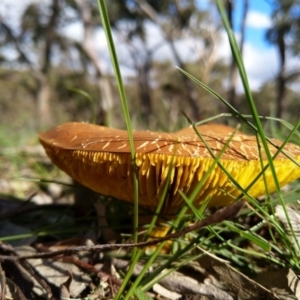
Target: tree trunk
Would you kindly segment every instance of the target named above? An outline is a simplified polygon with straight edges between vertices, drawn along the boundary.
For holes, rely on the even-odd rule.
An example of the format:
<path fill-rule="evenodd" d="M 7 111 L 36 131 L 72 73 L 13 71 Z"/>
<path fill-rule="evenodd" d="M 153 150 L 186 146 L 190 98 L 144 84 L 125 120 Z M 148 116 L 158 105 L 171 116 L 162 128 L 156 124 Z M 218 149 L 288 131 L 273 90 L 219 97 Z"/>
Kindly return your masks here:
<path fill-rule="evenodd" d="M 280 59 L 280 68 L 279 73 L 277 79 L 277 92 L 276 107 L 275 114 L 276 118 L 281 118 L 283 117 L 284 109 L 284 104 L 286 88 L 286 47 L 284 37 L 284 35 L 279 33 L 277 38 L 278 48 Z"/>
<path fill-rule="evenodd" d="M 228 100 L 230 104 L 234 107 L 238 109 L 236 101 L 236 91 L 238 79 L 238 69 L 234 57 L 232 57 L 231 65 L 230 70 L 230 81 L 228 95 Z M 245 38 L 245 29 L 246 19 L 248 11 L 249 5 L 248 0 L 244 0 L 243 18 L 240 30 L 241 39 L 240 40 L 239 46 L 241 55 L 243 55 L 244 42 Z M 233 31 L 233 26 L 232 11 L 234 3 L 231 3 L 234 1 L 228 1 L 227 11 L 230 24 L 230 25 Z M 231 112 L 229 109 L 227 110 Z"/>
<path fill-rule="evenodd" d="M 45 37 L 45 43 L 40 74 L 36 78 L 39 83 L 39 87 L 37 93 L 37 102 L 38 124 L 38 128 L 40 129 L 51 126 L 52 120 L 51 104 L 50 101 L 51 89 L 49 79 L 49 74 L 51 70 L 51 60 L 53 45 L 55 42 L 55 38 L 56 32 L 55 28 L 58 22 L 60 10 L 59 0 L 52 0 L 52 9 L 48 24 L 47 25 L 47 29 Z"/>
<path fill-rule="evenodd" d="M 49 83 L 49 81 L 46 75 L 42 74 L 41 74 L 38 80 L 39 87 L 38 88 L 36 99 L 37 126 L 39 130 L 41 130 L 46 129 L 52 125 L 52 110 L 50 109 L 51 105 L 51 87 Z"/>
<path fill-rule="evenodd" d="M 137 66 L 138 72 L 139 91 L 139 95 L 141 107 L 141 114 L 142 120 L 145 124 L 146 128 L 148 128 L 150 124 L 151 120 L 152 111 L 151 90 L 149 86 L 149 73 L 151 66 L 151 59 L 147 58 L 143 65 L 140 67 Z"/>
<path fill-rule="evenodd" d="M 156 11 L 152 8 L 150 4 L 143 0 L 140 0 L 136 2 L 139 6 L 142 11 L 155 23 L 159 26 L 165 37 L 166 41 L 167 41 L 174 56 L 177 64 L 180 68 L 185 69 L 185 66 L 180 57 L 174 45 L 174 42 L 171 36 L 166 32 L 165 28 L 161 22 Z M 185 89 L 185 97 L 190 107 L 194 121 L 200 120 L 200 111 L 197 102 L 198 102 L 196 90 L 193 84 L 190 79 L 188 79 L 185 75 L 180 72 L 183 82 Z"/>
<path fill-rule="evenodd" d="M 102 98 L 99 106 L 99 110 L 97 114 L 98 118 L 97 123 L 102 125 L 106 125 L 111 122 L 107 118 L 107 112 L 113 109 L 114 103 L 114 99 L 112 89 L 109 78 L 103 76 L 99 60 L 97 54 L 95 46 L 93 42 L 93 27 L 91 9 L 87 1 L 81 0 L 75 0 L 77 6 L 80 12 L 83 21 L 84 31 L 84 36 L 83 49 L 85 52 L 91 63 L 95 67 L 96 75 L 97 85 Z"/>
<path fill-rule="evenodd" d="M 185 97 L 190 107 L 192 113 L 193 121 L 199 121 L 201 118 L 200 111 L 197 102 L 197 94 L 192 82 L 186 75 L 181 72 L 180 72 L 185 88 Z M 178 65 L 181 69 L 186 69 L 184 64 L 181 59 L 175 47 L 173 40 L 168 38 L 168 42 L 169 44 L 176 61 Z"/>

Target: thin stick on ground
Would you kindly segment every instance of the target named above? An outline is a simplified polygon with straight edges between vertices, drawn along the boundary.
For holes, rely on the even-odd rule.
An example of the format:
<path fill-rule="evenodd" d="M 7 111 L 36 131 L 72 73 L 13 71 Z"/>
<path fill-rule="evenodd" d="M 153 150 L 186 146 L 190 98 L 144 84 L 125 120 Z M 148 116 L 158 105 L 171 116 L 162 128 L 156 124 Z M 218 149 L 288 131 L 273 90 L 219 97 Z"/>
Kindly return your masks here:
<path fill-rule="evenodd" d="M 206 226 L 212 225 L 235 217 L 240 210 L 244 205 L 244 201 L 240 201 L 232 204 L 219 210 L 210 216 L 177 232 L 167 235 L 164 237 L 153 239 L 145 242 L 124 244 L 125 243 L 117 244 L 110 244 L 87 246 L 81 246 L 66 248 L 66 249 L 49 252 L 39 253 L 32 255 L 27 255 L 23 256 L 15 257 L 16 259 L 21 260 L 41 258 L 46 258 L 55 257 L 59 255 L 68 255 L 82 251 L 91 251 L 100 252 L 106 250 L 111 250 L 123 248 L 124 249 L 128 249 L 136 247 L 138 248 L 151 246 L 156 245 L 164 241 L 171 240 L 178 238 L 190 232 L 198 230 Z M 11 257 L 5 257 L 1 256 L 0 259 L 14 259 Z"/>

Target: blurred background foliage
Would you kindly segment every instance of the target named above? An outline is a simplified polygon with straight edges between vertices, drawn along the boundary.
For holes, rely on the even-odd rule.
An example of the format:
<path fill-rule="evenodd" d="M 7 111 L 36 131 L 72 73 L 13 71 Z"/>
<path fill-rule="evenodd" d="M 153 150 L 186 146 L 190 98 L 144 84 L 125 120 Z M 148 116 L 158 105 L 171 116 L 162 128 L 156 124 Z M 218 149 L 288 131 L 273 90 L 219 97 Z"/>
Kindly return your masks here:
<path fill-rule="evenodd" d="M 28 135 L 66 121 L 89 121 L 92 115 L 90 102 L 81 94 L 73 89 L 79 89 L 88 93 L 96 103 L 97 123 L 123 128 L 124 124 L 117 88 L 109 65 L 100 54 L 99 46 L 104 44 L 99 41 L 101 26 L 96 0 L 48 0 L 40 1 L 30 0 L 25 1 L 4 2 L 2 11 L 10 11 L 14 17 L 1 13 L 0 18 L 0 140 L 4 143 L 3 137 L 8 137 L 15 143 L 21 142 L 21 136 Z M 223 29 L 213 0 L 208 2 L 207 9 L 201 9 L 194 0 L 167 1 L 149 0 L 107 0 L 107 6 L 120 59 L 121 68 L 124 72 L 124 79 L 134 129 L 175 130 L 186 124 L 182 111 L 186 113 L 194 122 L 227 111 L 225 107 L 205 91 L 194 84 L 176 69 L 175 65 L 185 69 L 224 97 L 242 113 L 249 113 L 243 94 L 237 92 L 238 76 L 234 61 L 228 61 L 217 54 L 220 48 Z M 272 81 L 264 82 L 259 91 L 253 91 L 260 115 L 283 118 L 294 124 L 298 120 L 300 111 L 299 90 L 291 87 L 299 86 L 299 69 L 288 70 L 287 65 L 288 58 L 299 55 L 300 34 L 299 1 L 269 0 L 272 10 L 272 26 L 266 34 L 266 40 L 276 46 L 280 68 Z M 248 0 L 243 0 L 243 21 L 237 30 L 232 17 L 235 1 L 225 1 L 228 15 L 232 25 L 240 36 L 240 47 L 242 52 L 244 46 L 245 22 L 249 6 Z M 168 47 L 171 57 L 157 59 L 156 52 L 163 47 Z M 184 59 L 180 52 L 180 43 L 189 48 L 192 54 L 188 59 Z M 150 43 L 148 33 L 151 28 L 160 34 L 158 40 Z M 23 9 L 18 15 L 20 3 Z"/>

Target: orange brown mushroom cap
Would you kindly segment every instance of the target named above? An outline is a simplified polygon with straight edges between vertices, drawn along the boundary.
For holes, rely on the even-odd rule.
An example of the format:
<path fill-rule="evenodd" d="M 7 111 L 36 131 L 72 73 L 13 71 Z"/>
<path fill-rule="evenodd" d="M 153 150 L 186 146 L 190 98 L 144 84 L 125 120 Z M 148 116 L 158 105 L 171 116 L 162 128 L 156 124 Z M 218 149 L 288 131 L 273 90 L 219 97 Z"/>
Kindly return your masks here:
<path fill-rule="evenodd" d="M 85 123 L 65 123 L 38 136 L 52 162 L 77 181 L 97 192 L 131 202 L 133 202 L 133 168 L 127 131 L 109 128 Z M 164 213 L 175 213 L 184 202 L 179 191 L 189 196 L 214 161 L 210 153 L 194 130 L 189 127 L 173 133 L 142 131 L 133 132 L 135 155 L 139 185 L 139 203 L 145 207 L 155 210 L 169 172 L 170 176 L 168 195 L 164 205 Z M 244 190 L 261 171 L 261 165 L 256 137 L 236 132 L 219 161 Z M 222 206 L 230 204 L 241 193 L 217 164 L 196 197 L 194 204 L 198 207 L 210 195 L 209 206 Z M 293 144 L 287 144 L 284 148 L 284 152 L 277 155 L 274 163 L 279 183 L 284 185 L 300 177 L 300 167 L 287 157 L 285 153 L 300 163 L 300 147 Z M 212 150 L 216 157 L 231 137 L 234 129 L 224 125 L 210 124 L 196 127 Z M 265 185 L 262 177 L 251 188 L 248 192 L 254 198 L 265 194 Z M 271 172 L 268 167 L 265 174 L 270 192 L 274 191 L 275 187 Z M 269 144 L 270 152 L 274 155 L 279 149 Z M 268 163 L 264 152 L 262 150 L 263 165 Z M 275 145 L 280 146 L 281 141 L 271 139 Z"/>

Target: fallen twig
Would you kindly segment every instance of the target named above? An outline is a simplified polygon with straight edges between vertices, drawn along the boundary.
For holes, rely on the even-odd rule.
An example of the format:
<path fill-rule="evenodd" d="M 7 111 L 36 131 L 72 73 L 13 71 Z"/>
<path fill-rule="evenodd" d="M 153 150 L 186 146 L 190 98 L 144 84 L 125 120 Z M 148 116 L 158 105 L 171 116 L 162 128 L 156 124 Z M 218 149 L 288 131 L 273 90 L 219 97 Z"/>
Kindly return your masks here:
<path fill-rule="evenodd" d="M 175 233 L 169 234 L 164 237 L 152 239 L 144 242 L 124 244 L 125 243 L 115 244 L 94 245 L 90 246 L 77 246 L 55 251 L 40 253 L 35 254 L 16 257 L 15 259 L 21 260 L 41 258 L 48 258 L 57 256 L 62 255 L 68 255 L 82 251 L 95 251 L 100 252 L 106 250 L 110 250 L 122 248 L 126 248 L 127 249 L 137 247 L 146 247 L 150 246 L 155 245 L 161 242 L 178 238 L 190 232 L 198 230 L 206 226 L 215 224 L 225 220 L 233 218 L 240 210 L 244 205 L 244 201 L 239 201 L 221 209 L 216 212 L 210 216 Z"/>

